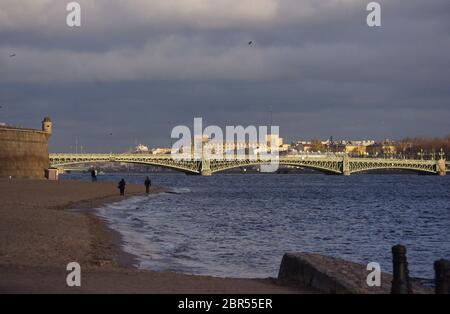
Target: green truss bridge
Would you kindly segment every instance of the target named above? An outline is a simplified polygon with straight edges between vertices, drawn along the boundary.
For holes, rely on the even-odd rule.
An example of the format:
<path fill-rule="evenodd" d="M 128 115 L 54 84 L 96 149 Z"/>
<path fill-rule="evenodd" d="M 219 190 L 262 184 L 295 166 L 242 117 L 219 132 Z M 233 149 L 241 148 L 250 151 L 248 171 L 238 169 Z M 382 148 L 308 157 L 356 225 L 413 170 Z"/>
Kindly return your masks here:
<path fill-rule="evenodd" d="M 268 164 L 268 160 L 253 156 L 237 156 L 231 160 L 223 159 L 205 159 L 195 160 L 187 159 L 181 160 L 173 158 L 169 155 L 131 154 L 50 154 L 49 157 L 51 167 L 63 169 L 79 164 L 87 164 L 105 162 L 115 162 L 159 166 L 187 173 L 208 176 L 214 173 L 234 168 L 262 165 Z M 291 166 L 314 169 L 332 174 L 349 175 L 360 172 L 384 169 L 400 169 L 444 176 L 450 168 L 450 163 L 442 158 L 437 160 L 394 159 L 372 158 L 353 158 L 346 156 L 294 156 L 280 157 L 275 160 L 280 165 Z"/>

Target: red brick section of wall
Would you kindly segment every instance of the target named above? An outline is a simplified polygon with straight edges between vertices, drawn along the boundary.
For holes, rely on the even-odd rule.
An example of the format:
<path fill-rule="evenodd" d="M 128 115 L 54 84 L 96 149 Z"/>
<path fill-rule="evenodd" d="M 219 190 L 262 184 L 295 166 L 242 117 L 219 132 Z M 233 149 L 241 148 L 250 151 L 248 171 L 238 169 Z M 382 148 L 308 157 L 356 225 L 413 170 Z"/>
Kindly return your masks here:
<path fill-rule="evenodd" d="M 11 176 L 13 178 L 34 178 L 43 179 L 45 176 L 45 170 L 49 167 L 48 144 L 48 134 L 38 130 L 19 129 L 15 128 L 0 127 L 0 177 L 7 178 Z"/>

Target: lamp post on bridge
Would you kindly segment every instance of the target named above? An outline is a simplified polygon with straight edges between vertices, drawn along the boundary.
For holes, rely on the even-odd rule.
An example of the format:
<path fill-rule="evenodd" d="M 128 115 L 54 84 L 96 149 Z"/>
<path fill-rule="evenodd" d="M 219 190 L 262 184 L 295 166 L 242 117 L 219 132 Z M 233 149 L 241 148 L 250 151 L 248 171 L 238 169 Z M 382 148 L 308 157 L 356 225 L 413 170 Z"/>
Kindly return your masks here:
<path fill-rule="evenodd" d="M 422 148 L 418 154 L 420 156 L 420 160 L 423 160 L 423 157 L 424 153 Z"/>
<path fill-rule="evenodd" d="M 442 147 L 439 153 L 440 159 L 443 160 L 444 160 L 445 153 L 444 152 Z"/>

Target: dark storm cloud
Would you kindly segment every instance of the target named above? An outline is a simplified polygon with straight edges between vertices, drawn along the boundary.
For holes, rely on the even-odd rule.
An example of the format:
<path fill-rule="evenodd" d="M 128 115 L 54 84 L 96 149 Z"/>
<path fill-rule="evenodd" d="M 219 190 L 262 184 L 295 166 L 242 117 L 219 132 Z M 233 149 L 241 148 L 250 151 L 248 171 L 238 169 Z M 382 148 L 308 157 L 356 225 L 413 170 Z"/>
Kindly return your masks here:
<path fill-rule="evenodd" d="M 410 135 L 444 135 L 450 133 L 448 122 L 450 115 L 450 3 L 446 0 L 419 1 L 413 0 L 382 1 L 382 28 L 367 28 L 365 6 L 370 1 L 352 0 L 303 1 L 295 0 L 265 0 L 105 1 L 80 1 L 82 9 L 82 28 L 70 30 L 65 24 L 65 1 L 4 1 L 0 7 L 0 102 L 7 105 L 0 112 L 0 120 L 35 127 L 44 115 L 51 115 L 55 121 L 56 131 L 52 141 L 52 150 L 69 150 L 77 137 L 92 151 L 123 150 L 138 141 L 154 145 L 170 145 L 169 133 L 174 125 L 192 123 L 193 116 L 203 116 L 208 124 L 230 125 L 269 124 L 269 108 L 273 108 L 273 122 L 281 126 L 282 135 L 288 139 L 336 136 L 348 138 L 397 138 Z M 18 55 L 14 58 L 8 58 L 12 50 Z M 246 44 L 249 40 L 255 41 L 251 48 Z"/>

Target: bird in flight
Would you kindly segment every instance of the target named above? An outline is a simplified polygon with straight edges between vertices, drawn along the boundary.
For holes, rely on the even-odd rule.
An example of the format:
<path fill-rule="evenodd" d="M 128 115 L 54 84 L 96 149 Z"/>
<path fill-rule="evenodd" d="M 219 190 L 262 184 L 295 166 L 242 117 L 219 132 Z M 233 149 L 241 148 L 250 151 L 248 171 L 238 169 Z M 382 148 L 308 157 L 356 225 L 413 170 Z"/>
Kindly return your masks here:
<path fill-rule="evenodd" d="M 253 43 L 253 41 L 249 41 L 248 44 L 250 47 Z"/>
<path fill-rule="evenodd" d="M 17 55 L 14 53 L 12 53 L 8 56 L 11 57 L 15 57 Z"/>

